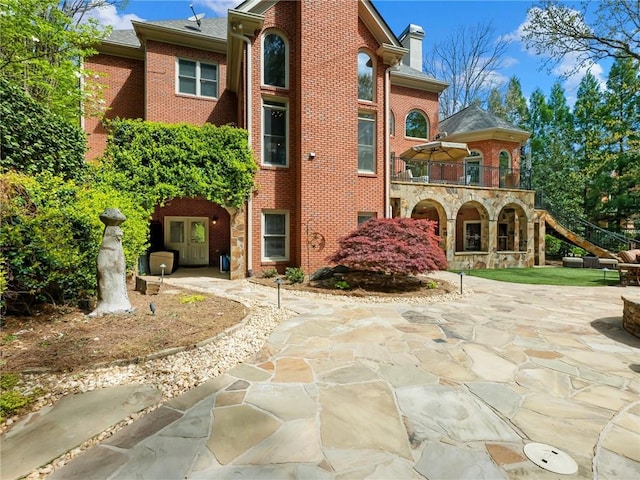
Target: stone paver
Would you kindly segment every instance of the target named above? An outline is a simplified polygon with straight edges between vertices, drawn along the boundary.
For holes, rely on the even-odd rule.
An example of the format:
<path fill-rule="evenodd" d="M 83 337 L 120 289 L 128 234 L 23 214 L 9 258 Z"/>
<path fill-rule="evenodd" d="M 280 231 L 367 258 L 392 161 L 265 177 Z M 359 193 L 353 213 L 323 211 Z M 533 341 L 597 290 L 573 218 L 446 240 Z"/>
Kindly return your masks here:
<path fill-rule="evenodd" d="M 311 479 L 394 478 L 554 479 L 559 477 L 531 463 L 522 452 L 525 444 L 532 441 L 551 444 L 567 453 L 578 462 L 579 472 L 569 478 L 640 478 L 640 342 L 621 329 L 622 300 L 620 287 L 586 288 L 501 284 L 467 276 L 464 288 L 474 292 L 447 302 L 370 304 L 299 296 L 283 291 L 282 304 L 298 313 L 274 330 L 260 355 L 174 400 L 128 427 L 103 444 L 88 450 L 50 477 L 70 480 L 92 478 L 190 478 L 307 478 Z M 229 282 L 192 279 L 190 284 L 220 294 L 231 294 L 273 303 L 274 298 L 259 287 L 243 282 Z M 444 272 L 437 276 L 457 282 L 457 276 Z M 3 438 L 3 464 L 7 447 L 12 440 Z M 190 279 L 167 280 L 189 286 Z M 14 442 L 13 448 L 25 447 L 23 442 Z M 32 440 L 36 446 L 46 440 Z"/>

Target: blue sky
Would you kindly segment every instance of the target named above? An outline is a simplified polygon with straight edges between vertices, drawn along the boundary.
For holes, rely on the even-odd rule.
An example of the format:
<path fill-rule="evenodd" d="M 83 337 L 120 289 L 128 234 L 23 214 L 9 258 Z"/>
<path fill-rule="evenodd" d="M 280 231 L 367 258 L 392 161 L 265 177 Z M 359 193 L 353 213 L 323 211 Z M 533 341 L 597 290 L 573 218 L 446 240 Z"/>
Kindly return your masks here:
<path fill-rule="evenodd" d="M 551 73 L 543 66 L 543 60 L 527 51 L 519 40 L 519 33 L 527 20 L 527 10 L 535 4 L 529 0 L 373 0 L 374 5 L 396 35 L 401 34 L 405 27 L 411 23 L 422 26 L 426 33 L 422 52 L 427 55 L 431 46 L 463 26 L 471 27 L 480 23 L 492 23 L 496 36 L 503 36 L 511 40 L 503 68 L 494 73 L 505 82 L 514 75 L 519 78 L 526 98 L 538 87 L 548 96 L 554 81 L 561 80 L 569 103 L 573 105 L 577 88 L 583 72 L 566 79 L 560 79 L 557 73 L 561 71 L 562 67 Z M 236 0 L 130 0 L 123 11 L 117 11 L 112 7 L 100 13 L 99 20 L 118 29 L 131 27 L 130 20 L 157 20 L 186 18 L 192 15 L 190 3 L 197 13 L 205 13 L 206 17 L 225 16 L 228 9 L 236 6 L 242 1 Z M 591 71 L 601 82 L 605 81 L 608 67 L 595 64 Z M 565 4 L 578 6 L 578 2 L 565 1 Z"/>

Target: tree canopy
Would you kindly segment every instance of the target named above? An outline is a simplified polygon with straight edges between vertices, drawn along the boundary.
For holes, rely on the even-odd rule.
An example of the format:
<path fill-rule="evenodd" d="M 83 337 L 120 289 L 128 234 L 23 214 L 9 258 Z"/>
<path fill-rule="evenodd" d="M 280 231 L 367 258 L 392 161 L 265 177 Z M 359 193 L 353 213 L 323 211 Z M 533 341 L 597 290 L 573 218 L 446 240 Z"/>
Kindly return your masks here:
<path fill-rule="evenodd" d="M 352 269 L 365 271 L 380 272 L 392 275 L 412 275 L 446 269 L 447 264 L 445 255 L 439 244 L 440 239 L 434 232 L 435 222 L 429 220 L 405 218 L 379 219 L 375 218 L 367 221 L 354 231 L 339 240 L 339 246 L 336 252 L 328 258 L 329 262 L 346 266 Z"/>
<path fill-rule="evenodd" d="M 583 1 L 577 10 L 573 1 L 570 7 L 555 0 L 547 0 L 529 10 L 529 22 L 525 25 L 523 39 L 527 47 L 533 49 L 537 55 L 549 55 L 547 63 L 555 65 L 567 56 L 573 60 L 575 66 L 566 74 L 572 74 L 595 62 L 608 57 L 616 57 L 634 59 L 640 62 L 640 2 L 636 0 L 602 0 L 595 2 Z"/>
<path fill-rule="evenodd" d="M 82 60 L 95 51 L 91 48 L 106 32 L 100 31 L 93 22 L 76 23 L 73 17 L 61 9 L 58 0 L 3 0 L 0 4 L 0 30 L 2 34 L 0 45 L 0 75 L 9 82 L 23 89 L 37 101 L 53 112 L 70 121 L 77 121 L 81 112 L 81 104 L 89 105 L 86 100 L 96 100 L 95 93 L 89 80 L 90 72 L 82 70 Z"/>
<path fill-rule="evenodd" d="M 0 111 L 2 118 L 0 125 L 0 173 L 12 170 L 29 175 L 34 175 L 46 172 L 58 175 L 65 179 L 81 179 L 88 168 L 84 156 L 86 148 L 86 136 L 80 127 L 65 120 L 58 115 L 52 113 L 44 106 L 37 102 L 21 89 L 14 85 L 9 84 L 6 80 L 0 78 Z"/>

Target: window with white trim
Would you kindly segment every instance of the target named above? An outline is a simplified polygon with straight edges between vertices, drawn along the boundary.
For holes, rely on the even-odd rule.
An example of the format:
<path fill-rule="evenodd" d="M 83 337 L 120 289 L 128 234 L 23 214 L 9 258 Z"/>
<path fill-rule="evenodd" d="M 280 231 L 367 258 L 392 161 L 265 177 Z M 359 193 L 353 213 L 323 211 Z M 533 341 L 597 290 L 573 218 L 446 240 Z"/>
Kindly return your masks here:
<path fill-rule="evenodd" d="M 360 112 L 358 116 L 358 172 L 365 173 L 375 173 L 375 135 L 376 123 L 374 114 L 362 112 Z"/>
<path fill-rule="evenodd" d="M 284 167 L 288 166 L 288 106 L 285 102 L 263 99 L 263 143 L 262 164 L 269 166 L 280 166 Z"/>
<path fill-rule="evenodd" d="M 287 70 L 288 48 L 287 43 L 281 35 L 273 32 L 269 32 L 262 37 L 263 59 L 263 67 L 262 71 L 263 75 L 263 85 L 285 88 L 288 88 L 288 68 Z"/>
<path fill-rule="evenodd" d="M 418 110 L 413 110 L 406 116 L 405 127 L 405 136 L 412 138 L 429 139 L 429 126 L 427 118 L 425 114 Z"/>
<path fill-rule="evenodd" d="M 262 216 L 262 261 L 287 261 L 289 258 L 289 213 L 285 211 L 263 211 Z"/>
<path fill-rule="evenodd" d="M 372 59 L 366 52 L 358 52 L 358 100 L 373 101 L 374 99 L 374 72 Z"/>
<path fill-rule="evenodd" d="M 218 98 L 218 65 L 209 63 L 178 58 L 177 61 L 177 93 L 197 96 L 201 97 L 214 98 Z"/>

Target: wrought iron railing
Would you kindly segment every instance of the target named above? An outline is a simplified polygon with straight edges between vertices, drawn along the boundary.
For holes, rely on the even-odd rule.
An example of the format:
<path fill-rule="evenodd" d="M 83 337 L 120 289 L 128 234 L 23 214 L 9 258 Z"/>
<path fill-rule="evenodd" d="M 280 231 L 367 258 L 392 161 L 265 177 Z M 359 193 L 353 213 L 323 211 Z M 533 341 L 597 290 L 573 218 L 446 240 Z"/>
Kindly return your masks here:
<path fill-rule="evenodd" d="M 547 210 L 564 228 L 576 234 L 595 245 L 611 252 L 619 252 L 619 251 L 633 248 L 640 243 L 640 239 L 634 239 L 619 233 L 604 229 L 577 216 L 570 216 L 556 210 L 550 202 L 546 201 L 543 192 L 537 191 L 535 198 L 535 207 L 541 209 Z"/>
<path fill-rule="evenodd" d="M 405 160 L 395 156 L 391 161 L 391 180 L 394 181 L 424 184 L 446 184 L 494 188 L 519 189 L 531 190 L 531 170 L 483 166 L 471 163 L 457 162 L 423 161 L 415 161 Z"/>

